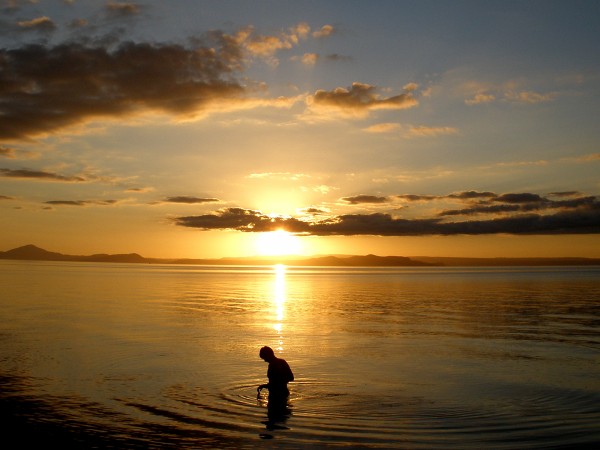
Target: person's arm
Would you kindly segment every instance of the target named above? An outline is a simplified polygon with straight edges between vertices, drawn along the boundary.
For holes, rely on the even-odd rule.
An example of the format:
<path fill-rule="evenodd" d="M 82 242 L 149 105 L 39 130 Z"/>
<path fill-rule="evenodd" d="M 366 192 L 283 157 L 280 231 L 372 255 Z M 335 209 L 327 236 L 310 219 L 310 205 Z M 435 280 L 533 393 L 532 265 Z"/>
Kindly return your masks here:
<path fill-rule="evenodd" d="M 268 389 L 269 389 L 269 384 L 262 384 L 257 387 L 257 398 L 260 397 L 261 390 L 265 388 Z"/>

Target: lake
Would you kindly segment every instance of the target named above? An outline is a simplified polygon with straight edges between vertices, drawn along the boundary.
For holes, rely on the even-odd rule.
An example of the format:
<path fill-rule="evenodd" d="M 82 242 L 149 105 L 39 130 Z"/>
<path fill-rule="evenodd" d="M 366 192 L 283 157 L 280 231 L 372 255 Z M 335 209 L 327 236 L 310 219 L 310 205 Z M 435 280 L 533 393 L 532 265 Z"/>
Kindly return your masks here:
<path fill-rule="evenodd" d="M 390 268 L 342 268 L 271 266 L 203 266 L 0 261 L 0 410 L 5 436 L 25 445 L 55 444 L 66 448 L 313 448 L 502 449 L 597 448 L 600 443 L 600 267 Z M 265 393 L 257 400 L 256 387 L 266 381 L 267 364 L 257 356 L 262 345 L 270 346 L 290 364 L 295 376 L 287 406 L 274 414 Z"/>

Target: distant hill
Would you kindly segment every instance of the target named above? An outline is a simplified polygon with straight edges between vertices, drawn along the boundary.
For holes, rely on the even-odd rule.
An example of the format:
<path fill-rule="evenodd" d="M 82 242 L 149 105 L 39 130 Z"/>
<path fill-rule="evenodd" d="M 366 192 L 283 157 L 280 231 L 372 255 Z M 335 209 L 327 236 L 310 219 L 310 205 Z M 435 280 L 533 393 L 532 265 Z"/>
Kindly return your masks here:
<path fill-rule="evenodd" d="M 413 259 L 435 265 L 446 266 L 540 266 L 581 266 L 600 265 L 600 258 L 559 257 L 553 258 L 532 257 L 530 258 L 507 258 L 503 257 L 491 258 L 474 258 L 452 257 L 420 257 L 412 257 Z"/>
<path fill-rule="evenodd" d="M 4 252 L 0 252 L 0 259 L 30 260 L 62 261 L 68 260 L 69 257 L 60 253 L 50 252 L 35 246 L 36 245 L 27 245 Z"/>
<path fill-rule="evenodd" d="M 30 244 L 4 252 L 0 252 L 0 259 L 27 260 L 58 261 L 72 261 L 95 262 L 116 262 L 139 263 L 147 263 L 150 261 L 136 253 L 128 254 L 116 254 L 112 255 L 106 254 L 97 254 L 88 256 L 68 255 L 49 251 Z"/>
<path fill-rule="evenodd" d="M 392 256 L 383 257 L 370 254 L 365 256 L 350 256 L 346 257 L 332 256 L 316 257 L 294 262 L 295 265 L 330 266 L 351 266 L 355 267 L 366 266 L 431 266 L 440 264 L 414 260 L 408 257 Z"/>
<path fill-rule="evenodd" d="M 294 256 L 272 257 L 252 257 L 209 259 L 176 259 L 146 258 L 136 253 L 124 254 L 96 254 L 87 256 L 69 255 L 49 251 L 30 244 L 0 253 L 0 259 L 52 261 L 97 262 L 160 264 L 232 265 L 263 265 L 284 264 L 300 266 L 387 267 L 457 266 L 575 266 L 600 265 L 600 258 L 475 258 L 441 257 L 425 257 L 379 256 L 371 254 L 363 256 L 355 255 L 335 255 L 304 257 Z"/>

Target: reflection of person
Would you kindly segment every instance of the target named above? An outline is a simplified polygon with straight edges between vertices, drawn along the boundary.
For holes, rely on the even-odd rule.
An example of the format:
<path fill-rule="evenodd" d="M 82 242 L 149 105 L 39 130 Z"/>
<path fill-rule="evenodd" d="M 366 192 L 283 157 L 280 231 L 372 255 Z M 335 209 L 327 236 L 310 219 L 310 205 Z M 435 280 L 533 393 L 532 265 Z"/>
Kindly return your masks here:
<path fill-rule="evenodd" d="M 260 349 L 259 355 L 264 361 L 269 363 L 267 374 L 269 382 L 261 385 L 257 388 L 258 396 L 259 396 L 262 389 L 267 388 L 269 391 L 269 401 L 285 400 L 289 395 L 289 391 L 286 384 L 294 380 L 294 376 L 288 364 L 284 359 L 276 357 L 273 350 L 270 347 L 266 346 Z"/>

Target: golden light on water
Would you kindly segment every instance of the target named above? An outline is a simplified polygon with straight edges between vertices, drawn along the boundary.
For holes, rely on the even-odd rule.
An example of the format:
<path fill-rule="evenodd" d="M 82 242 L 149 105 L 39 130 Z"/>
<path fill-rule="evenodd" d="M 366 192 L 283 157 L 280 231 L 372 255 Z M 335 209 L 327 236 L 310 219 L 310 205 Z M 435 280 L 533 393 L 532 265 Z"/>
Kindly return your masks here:
<path fill-rule="evenodd" d="M 273 328 L 279 335 L 279 345 L 277 350 L 282 351 L 283 349 L 283 339 L 282 337 L 283 323 L 285 315 L 286 291 L 286 282 L 285 278 L 286 274 L 286 266 L 282 264 L 278 264 L 274 266 L 275 275 L 274 290 L 274 305 L 275 321 Z"/>

